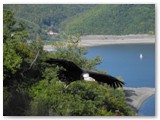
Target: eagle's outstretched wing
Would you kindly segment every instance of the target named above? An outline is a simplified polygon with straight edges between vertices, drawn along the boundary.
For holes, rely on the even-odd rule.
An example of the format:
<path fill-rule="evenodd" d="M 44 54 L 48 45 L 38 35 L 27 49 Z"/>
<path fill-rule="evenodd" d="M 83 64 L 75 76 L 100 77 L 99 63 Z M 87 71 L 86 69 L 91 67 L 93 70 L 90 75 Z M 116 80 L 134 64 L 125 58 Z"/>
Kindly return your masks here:
<path fill-rule="evenodd" d="M 119 80 L 116 78 L 112 77 L 112 76 L 100 73 L 90 71 L 86 71 L 88 72 L 90 77 L 94 78 L 96 81 L 106 83 L 112 87 L 114 88 L 121 87 L 123 86 L 124 82 L 120 80 Z"/>
<path fill-rule="evenodd" d="M 67 71 L 71 72 L 76 75 L 80 76 L 82 74 L 83 70 L 77 65 L 73 62 L 71 61 L 62 59 L 50 58 L 50 59 L 45 61 L 50 64 L 55 64 L 59 66 L 61 66 L 67 70 Z"/>
<path fill-rule="evenodd" d="M 76 80 L 81 79 L 82 74 L 87 72 L 88 74 L 89 72 L 89 76 L 95 79 L 96 81 L 106 83 L 112 87 L 114 88 L 121 87 L 123 87 L 121 86 L 125 83 L 124 82 L 113 77 L 109 75 L 104 74 L 90 71 L 86 71 L 85 69 L 81 68 L 73 62 L 71 61 L 62 59 L 50 58 L 50 59 L 45 61 L 50 64 L 55 64 L 59 66 L 61 66 L 67 70 L 67 74 L 71 75 L 73 79 L 73 81 Z"/>
<path fill-rule="evenodd" d="M 56 64 L 60 66 L 62 66 L 67 70 L 71 70 L 74 71 L 72 70 L 81 71 L 83 70 L 77 65 L 73 62 L 72 61 L 60 59 L 51 58 L 48 60 L 46 60 L 47 63 L 52 64 Z"/>

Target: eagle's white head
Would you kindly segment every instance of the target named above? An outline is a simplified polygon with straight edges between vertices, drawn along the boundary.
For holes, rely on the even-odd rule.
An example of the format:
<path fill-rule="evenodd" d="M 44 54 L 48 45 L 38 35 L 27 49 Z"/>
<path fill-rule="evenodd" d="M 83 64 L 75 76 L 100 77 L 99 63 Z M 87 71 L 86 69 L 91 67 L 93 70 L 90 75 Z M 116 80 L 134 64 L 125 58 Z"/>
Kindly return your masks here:
<path fill-rule="evenodd" d="M 84 80 L 87 81 L 95 81 L 95 79 L 94 79 L 91 77 L 90 77 L 88 73 L 84 73 L 83 76 Z"/>
<path fill-rule="evenodd" d="M 83 76 L 84 78 L 89 77 L 89 74 L 88 73 L 84 73 Z"/>

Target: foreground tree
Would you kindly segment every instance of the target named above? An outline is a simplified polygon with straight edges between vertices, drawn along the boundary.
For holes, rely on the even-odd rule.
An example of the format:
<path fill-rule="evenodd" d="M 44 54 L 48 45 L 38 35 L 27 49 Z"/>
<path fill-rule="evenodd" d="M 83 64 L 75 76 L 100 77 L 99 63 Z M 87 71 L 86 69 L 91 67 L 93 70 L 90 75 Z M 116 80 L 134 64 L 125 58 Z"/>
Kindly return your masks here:
<path fill-rule="evenodd" d="M 3 23 L 3 30 L 4 28 L 3 37 L 3 76 L 4 96 L 4 115 L 25 115 L 25 111 L 29 102 L 29 98 L 27 90 L 29 86 L 38 81 L 38 78 L 42 76 L 40 75 L 41 71 L 40 66 L 38 61 L 40 58 L 36 58 L 37 55 L 38 54 L 42 54 L 42 49 L 41 45 L 38 45 L 39 41 L 39 40 L 34 41 L 30 44 L 27 40 L 27 36 L 28 38 L 27 32 L 25 29 L 25 24 L 22 22 L 16 22 L 16 21 L 13 15 L 13 11 L 4 10 L 3 15 L 4 16 Z M 35 57 L 37 61 L 38 62 L 34 62 Z"/>
<path fill-rule="evenodd" d="M 72 82 L 69 84 L 62 79 L 71 79 L 68 77 L 62 77 L 60 80 L 58 75 L 63 76 L 65 75 L 61 72 L 66 69 L 55 65 L 48 65 L 44 72 L 44 78 L 38 84 L 33 86 L 30 90 L 30 94 L 33 98 L 33 101 L 31 103 L 31 108 L 28 113 L 32 115 L 46 115 L 77 116 L 75 115 L 82 116 L 113 116 L 117 115 L 115 111 L 119 111 L 119 115 L 128 116 L 135 115 L 135 112 L 130 108 L 126 102 L 125 98 L 125 94 L 124 94 L 122 89 L 118 89 L 114 90 L 114 89 L 105 84 L 100 84 L 96 82 L 88 82 L 83 80 L 79 80 Z M 95 69 L 95 65 L 102 63 L 100 57 L 96 57 L 96 58 L 92 60 L 86 59 L 83 55 L 87 53 L 87 49 L 82 47 L 78 47 L 79 37 L 68 36 L 65 42 L 55 42 L 54 47 L 56 52 L 49 53 L 47 58 L 55 58 L 72 60 L 73 61 L 82 67 L 92 70 L 100 72 L 105 72 L 103 71 L 99 71 Z M 65 80 L 68 81 L 70 80 Z"/>

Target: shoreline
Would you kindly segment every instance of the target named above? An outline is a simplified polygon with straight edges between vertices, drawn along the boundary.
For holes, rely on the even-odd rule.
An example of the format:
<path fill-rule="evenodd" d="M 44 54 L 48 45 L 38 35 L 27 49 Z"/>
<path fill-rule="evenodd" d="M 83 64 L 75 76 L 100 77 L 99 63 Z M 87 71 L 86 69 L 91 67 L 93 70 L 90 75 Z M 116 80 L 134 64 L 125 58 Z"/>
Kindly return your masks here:
<path fill-rule="evenodd" d="M 87 47 L 94 46 L 109 45 L 127 44 L 154 44 L 155 42 L 155 35 L 147 35 L 143 34 L 145 35 L 88 35 L 79 37 L 81 38 L 81 40 L 79 44 L 81 46 L 87 46 L 85 47 L 89 46 Z"/>
<path fill-rule="evenodd" d="M 107 45 L 112 45 L 129 44 L 155 44 L 156 40 L 156 39 L 155 35 L 137 34 L 138 35 L 135 34 L 131 35 L 88 35 L 82 36 L 80 37 L 81 41 L 79 42 L 79 46 L 86 47 L 96 46 Z M 55 50 L 53 46 L 54 45 L 44 45 L 43 48 L 43 50 L 48 51 L 53 51 Z"/>
<path fill-rule="evenodd" d="M 138 111 L 145 100 L 146 100 L 153 95 L 155 95 L 155 88 L 151 88 L 145 87 L 136 88 L 124 87 L 123 90 L 125 94 L 127 103 L 137 112 L 138 112 Z"/>
<path fill-rule="evenodd" d="M 155 35 L 137 34 L 138 35 L 134 34 L 136 35 L 88 35 L 82 36 L 80 37 L 81 41 L 79 42 L 79 46 L 84 47 L 98 46 L 107 45 L 112 45 L 129 44 L 155 44 L 156 39 Z M 53 51 L 55 50 L 53 45 L 44 45 L 43 48 L 43 50 L 49 51 Z"/>

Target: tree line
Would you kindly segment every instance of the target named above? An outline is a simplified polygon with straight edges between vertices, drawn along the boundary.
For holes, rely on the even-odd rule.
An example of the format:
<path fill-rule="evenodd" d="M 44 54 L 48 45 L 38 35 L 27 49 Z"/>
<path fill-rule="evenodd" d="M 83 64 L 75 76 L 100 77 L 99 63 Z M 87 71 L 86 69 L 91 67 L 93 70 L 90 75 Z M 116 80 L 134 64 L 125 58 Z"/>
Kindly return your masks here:
<path fill-rule="evenodd" d="M 117 35 L 136 34 L 155 34 L 155 5 L 151 4 L 146 5 L 140 4 L 118 4 L 116 5 L 101 5 L 93 8 L 79 15 L 80 16 L 73 17 L 64 21 L 61 25 L 64 31 L 70 34 L 81 33 L 79 34 L 86 35 L 100 35 Z"/>
<path fill-rule="evenodd" d="M 36 34 L 40 35 L 43 40 L 48 40 L 55 39 L 47 35 L 47 31 L 51 30 L 54 32 L 72 34 L 90 35 L 94 34 L 109 35 L 115 35 L 138 34 L 155 34 L 155 4 L 63 4 L 41 5 L 37 4 L 33 5 L 34 4 L 22 5 L 7 4 L 3 5 L 4 9 L 13 10 L 15 11 L 15 16 L 18 21 L 25 21 L 27 24 L 27 28 L 30 33 L 30 39 L 32 40 L 36 38 Z"/>

